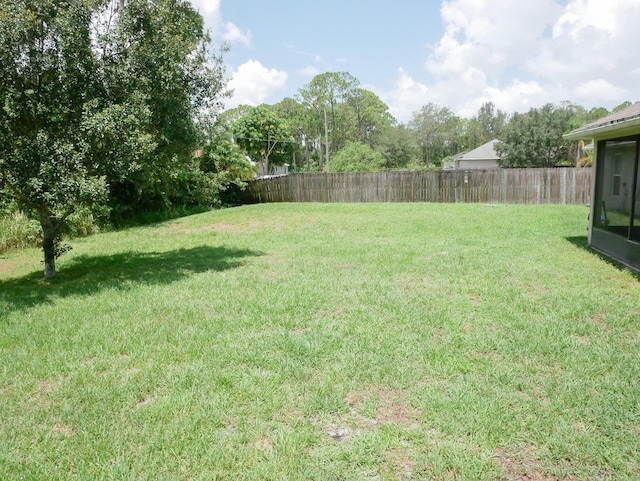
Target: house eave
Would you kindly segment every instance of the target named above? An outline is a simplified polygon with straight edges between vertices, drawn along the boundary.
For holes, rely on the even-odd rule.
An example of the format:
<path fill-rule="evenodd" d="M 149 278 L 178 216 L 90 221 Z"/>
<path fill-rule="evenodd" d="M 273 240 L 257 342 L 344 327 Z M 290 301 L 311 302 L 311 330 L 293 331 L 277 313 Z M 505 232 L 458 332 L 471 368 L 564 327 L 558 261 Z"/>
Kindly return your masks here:
<path fill-rule="evenodd" d="M 640 117 L 636 117 L 631 119 L 614 122 L 608 124 L 596 126 L 589 128 L 578 129 L 564 135 L 565 138 L 569 140 L 582 140 L 589 139 L 600 140 L 612 137 L 611 133 L 616 137 L 622 137 L 640 132 Z"/>

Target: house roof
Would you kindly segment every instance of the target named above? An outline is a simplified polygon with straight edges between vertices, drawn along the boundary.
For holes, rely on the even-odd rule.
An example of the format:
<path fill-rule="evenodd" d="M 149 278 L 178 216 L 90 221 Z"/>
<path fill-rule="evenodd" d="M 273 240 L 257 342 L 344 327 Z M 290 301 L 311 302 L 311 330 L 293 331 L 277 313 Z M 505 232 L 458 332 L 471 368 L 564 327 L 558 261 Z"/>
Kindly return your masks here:
<path fill-rule="evenodd" d="M 462 155 L 458 160 L 497 160 L 500 158 L 495 149 L 495 144 L 499 142 L 499 139 L 494 139 Z"/>
<path fill-rule="evenodd" d="M 593 122 L 572 131 L 564 136 L 569 140 L 592 139 L 598 139 L 610 137 L 612 132 L 617 136 L 629 135 L 633 133 L 640 133 L 640 101 L 626 108 L 613 113 Z"/>

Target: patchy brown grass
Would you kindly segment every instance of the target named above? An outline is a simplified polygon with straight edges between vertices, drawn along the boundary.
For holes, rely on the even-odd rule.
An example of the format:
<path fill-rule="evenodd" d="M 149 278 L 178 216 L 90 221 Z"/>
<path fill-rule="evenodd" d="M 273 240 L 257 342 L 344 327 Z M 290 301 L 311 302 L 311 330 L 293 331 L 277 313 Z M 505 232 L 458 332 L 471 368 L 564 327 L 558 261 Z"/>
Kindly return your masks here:
<path fill-rule="evenodd" d="M 335 269 L 342 269 L 346 270 L 353 269 L 357 268 L 357 265 L 353 264 L 337 264 L 332 267 Z"/>
<path fill-rule="evenodd" d="M 417 462 L 402 451 L 393 449 L 386 452 L 384 456 L 384 461 L 381 467 L 381 472 L 391 474 L 396 479 L 401 481 L 413 479 L 413 474 L 418 466 Z"/>
<path fill-rule="evenodd" d="M 153 401 L 154 397 L 151 393 L 146 392 L 142 392 L 140 396 L 138 401 L 136 404 L 136 408 L 140 408 L 151 403 Z"/>
<path fill-rule="evenodd" d="M 53 428 L 53 432 L 60 435 L 64 437 L 69 437 L 73 434 L 73 430 L 70 426 L 63 424 L 57 423 Z"/>
<path fill-rule="evenodd" d="M 594 315 L 591 320 L 594 323 L 606 331 L 610 331 L 610 326 L 606 323 L 603 320 L 603 316 L 599 315 Z"/>
<path fill-rule="evenodd" d="M 580 481 L 572 476 L 561 478 L 556 477 L 545 471 L 541 463 L 537 458 L 534 447 L 523 450 L 517 450 L 513 448 L 506 449 L 498 448 L 495 453 L 495 457 L 506 473 L 505 481 Z"/>
<path fill-rule="evenodd" d="M 406 400 L 407 395 L 404 391 L 384 386 L 373 386 L 362 392 L 351 392 L 346 395 L 345 402 L 350 408 L 350 413 L 337 413 L 327 419 L 314 421 L 322 426 L 321 427 L 326 436 L 335 441 L 347 441 L 365 432 L 377 429 L 381 426 L 388 424 L 395 424 L 410 429 L 417 427 L 422 414 L 420 410 L 412 407 Z"/>
<path fill-rule="evenodd" d="M 267 437 L 258 439 L 253 442 L 249 443 L 249 447 L 267 454 L 272 453 L 274 449 L 273 442 Z"/>

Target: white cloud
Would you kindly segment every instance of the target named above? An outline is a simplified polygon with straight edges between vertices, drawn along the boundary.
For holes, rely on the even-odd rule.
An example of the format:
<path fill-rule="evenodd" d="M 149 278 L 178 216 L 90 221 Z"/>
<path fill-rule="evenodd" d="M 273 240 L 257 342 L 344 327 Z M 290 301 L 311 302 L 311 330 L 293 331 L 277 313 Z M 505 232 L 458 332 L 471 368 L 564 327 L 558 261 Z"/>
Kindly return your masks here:
<path fill-rule="evenodd" d="M 220 35 L 222 39 L 228 42 L 233 43 L 242 43 L 248 46 L 251 45 L 251 34 L 248 30 L 244 32 L 232 22 L 226 22 Z"/>
<path fill-rule="evenodd" d="M 493 0 L 489 2 L 481 0 L 449 0 L 442 3 L 441 14 L 445 29 L 445 33 L 427 60 L 426 67 L 429 72 L 435 75 L 461 74 L 470 67 L 483 71 L 488 78 L 499 74 L 506 66 L 519 63 L 525 54 L 534 50 L 539 38 L 544 35 L 551 19 L 561 11 L 555 0 L 537 0 L 533 2 L 515 2 L 511 0 Z"/>
<path fill-rule="evenodd" d="M 205 21 L 205 25 L 210 28 L 213 36 L 218 37 L 225 41 L 232 43 L 241 43 L 249 46 L 251 43 L 251 34 L 249 30 L 244 31 L 232 22 L 224 22 L 220 8 L 221 0 L 192 0 L 193 6 L 199 10 Z"/>
<path fill-rule="evenodd" d="M 640 52 L 635 46 L 639 39 L 637 20 L 640 16 L 640 3 L 636 0 L 572 0 L 567 6 L 563 14 L 556 19 L 553 26 L 553 39 L 544 43 L 528 65 L 529 70 L 539 69 L 545 77 L 561 83 L 570 90 L 583 83 L 600 79 L 604 79 L 617 88 L 617 92 L 622 93 L 625 86 L 630 87 L 637 84 L 638 78 L 629 74 L 640 62 Z"/>
<path fill-rule="evenodd" d="M 227 86 L 233 90 L 233 97 L 226 102 L 226 108 L 233 108 L 243 104 L 252 105 L 258 105 L 269 100 L 272 94 L 285 88 L 288 77 L 288 73 L 284 71 L 264 67 L 259 61 L 249 60 L 237 68 Z"/>
<path fill-rule="evenodd" d="M 440 9 L 445 33 L 432 48 L 424 67 L 434 80 L 430 87 L 433 99 L 443 99 L 441 104 L 449 106 L 460 115 L 474 115 L 483 102 L 490 100 L 507 112 L 520 111 L 549 102 L 569 100 L 586 105 L 611 107 L 625 100 L 639 100 L 640 92 L 640 49 L 634 48 L 639 38 L 637 20 L 640 16 L 640 0 L 538 0 L 531 2 L 516 2 L 509 0 L 444 0 Z"/>
<path fill-rule="evenodd" d="M 544 89 L 535 77 L 522 70 L 531 52 L 537 52 L 540 42 L 551 35 L 550 27 L 563 11 L 560 5 L 554 0 L 538 0 L 534 2 L 514 2 L 510 0 L 447 0 L 442 2 L 441 13 L 445 31 L 438 43 L 432 48 L 424 67 L 434 80 L 431 88 L 439 94 L 431 96 L 440 104 L 448 106 L 460 116 L 474 116 L 483 102 L 492 101 L 504 111 L 525 110 L 539 102 L 544 95 Z"/>
<path fill-rule="evenodd" d="M 321 73 L 319 69 L 313 65 L 309 65 L 305 67 L 300 69 L 299 69 L 296 73 L 303 76 L 309 77 L 313 77 Z"/>
<path fill-rule="evenodd" d="M 490 101 L 494 103 L 496 107 L 506 112 L 521 112 L 526 111 L 533 106 L 541 105 L 553 100 L 546 98 L 547 93 L 543 87 L 535 81 L 525 81 L 515 80 L 510 84 L 503 88 L 488 87 L 484 89 L 483 96 L 475 100 L 477 105 L 471 115 L 476 114 L 479 107 L 482 103 Z"/>
<path fill-rule="evenodd" d="M 566 35 L 570 36 L 575 43 L 587 39 L 588 35 L 584 35 L 589 27 L 593 27 L 593 30 L 612 35 L 616 35 L 616 27 L 617 19 L 614 9 L 619 6 L 620 2 L 612 1 L 607 2 L 586 0 L 576 0 L 568 4 L 565 11 L 554 25 L 553 32 L 553 38 L 559 38 Z"/>
<path fill-rule="evenodd" d="M 593 99 L 600 99 L 607 102 L 611 101 L 615 102 L 617 99 L 624 98 L 627 93 L 626 89 L 617 87 L 606 80 L 601 78 L 588 81 L 578 85 L 575 90 L 575 93 L 578 99 L 584 101 L 589 101 Z"/>
<path fill-rule="evenodd" d="M 395 118 L 401 122 L 408 122 L 411 118 L 413 112 L 419 110 L 422 106 L 434 101 L 433 96 L 433 92 L 428 86 L 417 81 L 408 74 L 403 68 L 398 68 L 398 75 L 393 89 L 385 92 L 372 87 L 366 86 L 365 87 L 375 92 L 389 107 L 389 111 Z"/>

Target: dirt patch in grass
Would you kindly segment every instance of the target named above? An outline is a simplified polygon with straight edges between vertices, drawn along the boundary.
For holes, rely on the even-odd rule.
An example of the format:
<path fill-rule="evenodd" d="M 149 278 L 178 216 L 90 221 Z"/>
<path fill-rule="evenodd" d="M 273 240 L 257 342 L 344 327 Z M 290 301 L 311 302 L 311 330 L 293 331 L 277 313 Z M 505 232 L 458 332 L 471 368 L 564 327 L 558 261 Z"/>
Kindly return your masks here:
<path fill-rule="evenodd" d="M 410 429 L 416 428 L 422 415 L 421 411 L 411 406 L 406 399 L 407 395 L 404 391 L 383 386 L 373 386 L 361 392 L 351 392 L 346 395 L 345 402 L 350 408 L 349 413 L 337 413 L 327 419 L 315 421 L 320 424 L 327 437 L 335 441 L 346 441 L 362 433 L 376 429 L 383 425 L 394 424 Z"/>
<path fill-rule="evenodd" d="M 280 221 L 272 222 L 267 224 L 262 220 L 252 220 L 239 224 L 230 224 L 222 222 L 204 226 L 201 230 L 219 232 L 246 232 L 253 233 L 267 231 L 278 232 L 295 230 L 300 227 L 306 227 L 315 224 L 315 220 L 306 218 L 302 216 L 288 216 Z"/>
<path fill-rule="evenodd" d="M 339 307 L 335 308 L 324 308 L 319 310 L 315 312 L 311 319 L 311 324 L 314 325 L 318 323 L 319 321 L 329 319 L 335 320 L 343 318 L 345 313 L 343 307 Z"/>
<path fill-rule="evenodd" d="M 403 481 L 412 479 L 414 473 L 418 465 L 416 461 L 407 456 L 406 453 L 396 450 L 391 450 L 386 452 L 384 456 L 385 460 L 380 468 L 383 473 L 388 473 L 392 474 L 394 478 Z"/>
<path fill-rule="evenodd" d="M 50 406 L 50 394 L 54 392 L 56 388 L 55 384 L 45 380 L 41 380 L 37 383 L 35 392 L 31 395 L 31 401 L 40 406 L 47 408 Z"/>
<path fill-rule="evenodd" d="M 250 447 L 264 453 L 273 453 L 274 447 L 272 441 L 268 438 L 261 438 L 249 444 Z"/>
<path fill-rule="evenodd" d="M 21 251 L 10 256 L 0 255 L 0 278 L 10 279 L 13 276 L 20 275 L 23 266 L 29 262 L 30 255 L 24 251 Z M 29 267 L 38 266 L 34 264 Z M 27 271 L 31 273 L 31 270 Z"/>
<path fill-rule="evenodd" d="M 559 478 L 545 472 L 541 462 L 537 458 L 534 447 L 521 451 L 512 448 L 508 449 L 498 448 L 495 453 L 495 457 L 506 473 L 505 481 L 580 481 L 572 476 L 563 478 Z"/>
<path fill-rule="evenodd" d="M 10 271 L 13 263 L 10 263 L 9 261 L 0 258 L 0 275 L 6 273 Z"/>
<path fill-rule="evenodd" d="M 470 301 L 473 306 L 477 306 L 481 304 L 482 301 L 482 297 L 478 294 L 474 294 L 470 296 Z"/>
<path fill-rule="evenodd" d="M 523 297 L 527 297 L 531 299 L 538 299 L 550 293 L 549 292 L 548 288 L 539 282 L 535 281 L 530 282 L 522 278 L 511 275 L 503 275 L 502 278 L 505 282 L 517 289 L 521 293 Z"/>
<path fill-rule="evenodd" d="M 292 328 L 290 331 L 291 334 L 305 334 L 311 332 L 311 327 L 295 327 L 297 328 Z"/>
<path fill-rule="evenodd" d="M 422 415 L 421 411 L 411 406 L 407 401 L 407 396 L 405 392 L 401 390 L 384 386 L 380 387 L 373 387 L 362 393 L 349 393 L 345 401 L 351 408 L 352 414 L 363 417 L 369 420 L 371 425 L 379 425 L 391 423 L 406 426 L 411 426 L 415 425 Z M 375 414 L 375 418 L 363 416 L 360 412 L 366 404 L 377 404 L 377 408 Z"/>
<path fill-rule="evenodd" d="M 64 437 L 69 437 L 73 434 L 73 430 L 70 426 L 58 423 L 53 428 L 53 432 L 60 435 Z"/>
<path fill-rule="evenodd" d="M 473 358 L 477 360 L 489 360 L 493 361 L 498 362 L 502 360 L 501 355 L 495 352 L 483 351 L 477 351 L 473 354 Z"/>
<path fill-rule="evenodd" d="M 136 408 L 140 408 L 149 404 L 153 401 L 154 397 L 152 394 L 146 392 L 142 392 L 135 406 Z"/>
<path fill-rule="evenodd" d="M 265 224 L 257 221 L 252 221 L 242 224 L 229 224 L 222 222 L 213 224 L 209 224 L 201 227 L 186 226 L 180 223 L 164 226 L 164 231 L 169 234 L 174 234 L 176 233 L 189 235 L 198 233 L 203 231 L 224 233 L 223 232 L 237 233 L 244 232 L 259 232 L 267 230 L 269 226 L 265 226 Z M 281 229 L 274 228 L 268 230 L 279 230 Z"/>
<path fill-rule="evenodd" d="M 211 224 L 203 227 L 203 230 L 209 231 L 224 232 L 239 232 L 256 231 L 263 230 L 263 225 L 256 222 L 253 222 L 243 225 L 226 224 L 226 223 Z"/>
<path fill-rule="evenodd" d="M 608 331 L 610 330 L 610 326 L 606 323 L 603 320 L 602 316 L 600 315 L 594 315 L 591 320 L 594 323 L 603 329 L 603 330 Z"/>
<path fill-rule="evenodd" d="M 378 410 L 376 419 L 379 424 L 384 424 L 391 423 L 408 426 L 417 426 L 417 422 L 422 415 L 421 411 L 412 407 L 404 402 L 397 402 L 387 406 L 380 406 Z"/>

